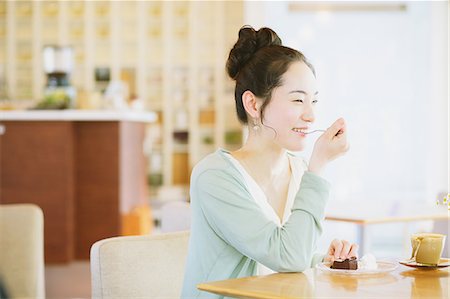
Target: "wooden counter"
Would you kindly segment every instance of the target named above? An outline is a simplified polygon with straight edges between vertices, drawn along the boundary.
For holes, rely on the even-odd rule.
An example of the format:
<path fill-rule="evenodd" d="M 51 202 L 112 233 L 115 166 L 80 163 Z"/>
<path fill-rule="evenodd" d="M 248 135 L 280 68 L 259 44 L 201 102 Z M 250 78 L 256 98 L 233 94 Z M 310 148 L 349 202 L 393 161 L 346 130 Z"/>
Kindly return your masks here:
<path fill-rule="evenodd" d="M 68 262 L 74 259 L 88 259 L 90 247 L 96 240 L 120 235 L 122 230 L 122 216 L 130 212 L 134 207 L 145 204 L 147 195 L 146 172 L 146 161 L 143 151 L 143 142 L 145 134 L 145 123 L 154 121 L 156 117 L 153 113 L 128 113 L 96 111 L 0 111 L 0 189 L 0 203 L 35 203 L 44 210 L 45 258 L 47 263 Z"/>

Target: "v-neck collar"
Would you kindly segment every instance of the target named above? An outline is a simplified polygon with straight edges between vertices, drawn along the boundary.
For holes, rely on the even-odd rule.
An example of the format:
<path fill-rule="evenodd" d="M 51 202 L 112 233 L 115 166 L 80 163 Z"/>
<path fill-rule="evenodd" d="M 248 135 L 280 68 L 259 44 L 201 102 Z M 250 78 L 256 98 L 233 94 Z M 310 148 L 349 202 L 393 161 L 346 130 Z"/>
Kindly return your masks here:
<path fill-rule="evenodd" d="M 291 171 L 291 175 L 289 184 L 288 188 L 287 199 L 284 208 L 282 220 L 278 215 L 272 206 L 268 203 L 267 197 L 262 189 L 252 176 L 251 176 L 243 166 L 240 161 L 235 158 L 229 151 L 223 149 L 219 149 L 222 154 L 232 163 L 243 176 L 248 190 L 254 199 L 260 206 L 271 218 L 274 222 L 281 226 L 287 221 L 291 213 L 291 209 L 295 195 L 298 190 L 296 182 L 296 178 L 298 174 L 298 171 L 294 164 L 292 160 L 294 158 L 287 152 L 290 167 Z"/>

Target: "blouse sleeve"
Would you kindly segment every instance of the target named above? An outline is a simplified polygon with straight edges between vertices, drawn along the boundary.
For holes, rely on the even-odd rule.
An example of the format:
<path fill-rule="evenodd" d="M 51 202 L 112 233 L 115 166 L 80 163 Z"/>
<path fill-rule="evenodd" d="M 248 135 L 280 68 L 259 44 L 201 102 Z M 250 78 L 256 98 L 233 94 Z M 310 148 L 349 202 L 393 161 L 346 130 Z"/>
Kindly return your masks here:
<path fill-rule="evenodd" d="M 324 208 L 329 195 L 330 186 L 327 181 L 312 173 L 307 172 L 303 175 L 299 190 L 294 201 L 291 215 L 282 227 L 264 214 L 259 206 L 239 179 L 222 170 L 208 169 L 192 179 L 193 187 L 192 200 L 197 201 L 208 223 L 212 228 L 222 239 L 244 255 L 278 272 L 301 272 L 310 267 L 313 262 L 313 253 L 316 242 L 320 235 L 322 230 L 321 222 L 324 217 Z"/>

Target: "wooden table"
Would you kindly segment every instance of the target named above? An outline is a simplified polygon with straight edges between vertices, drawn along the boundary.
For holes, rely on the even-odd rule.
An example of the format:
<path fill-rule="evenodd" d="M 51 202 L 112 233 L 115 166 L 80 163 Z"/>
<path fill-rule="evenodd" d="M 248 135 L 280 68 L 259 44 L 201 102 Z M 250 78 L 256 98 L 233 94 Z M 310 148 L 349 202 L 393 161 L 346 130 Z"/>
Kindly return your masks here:
<path fill-rule="evenodd" d="M 309 269 L 302 273 L 279 273 L 263 276 L 257 276 L 198 284 L 198 289 L 213 293 L 236 298 L 271 299 L 281 298 L 285 299 L 294 298 L 394 298 L 398 299 L 411 298 L 449 298 L 450 273 L 448 268 L 442 268 L 438 270 L 420 270 L 399 265 L 397 269 L 391 272 L 383 274 L 352 276 L 326 272 L 316 269 Z"/>
<path fill-rule="evenodd" d="M 332 205 L 328 208 L 325 219 L 329 221 L 334 221 L 350 223 L 357 225 L 357 239 L 356 241 L 359 245 L 359 252 L 361 256 L 369 251 L 370 241 L 367 231 L 367 227 L 374 224 L 393 223 L 395 222 L 404 223 L 419 221 L 445 221 L 450 219 L 450 212 L 446 206 L 438 206 L 434 203 L 413 203 L 405 201 L 403 202 L 396 202 L 387 204 L 379 203 L 370 203 L 364 202 L 354 203 L 350 203 L 343 205 Z M 408 245 L 409 243 L 409 233 L 405 232 Z"/>

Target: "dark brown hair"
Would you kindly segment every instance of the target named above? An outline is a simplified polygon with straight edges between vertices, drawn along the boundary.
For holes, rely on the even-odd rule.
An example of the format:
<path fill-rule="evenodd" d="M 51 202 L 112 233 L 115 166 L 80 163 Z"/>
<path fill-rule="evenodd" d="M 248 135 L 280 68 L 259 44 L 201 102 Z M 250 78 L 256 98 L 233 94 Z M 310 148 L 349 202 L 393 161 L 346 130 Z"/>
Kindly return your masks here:
<path fill-rule="evenodd" d="M 294 49 L 282 45 L 282 41 L 272 29 L 265 27 L 256 31 L 252 26 L 244 26 L 239 31 L 239 36 L 237 41 L 231 50 L 226 64 L 226 68 L 229 76 L 236 81 L 235 92 L 236 109 L 239 120 L 244 124 L 248 123 L 247 115 L 242 102 L 242 96 L 244 92 L 248 90 L 258 97 L 265 100 L 261 108 L 261 121 L 263 121 L 263 113 L 271 98 L 272 90 L 282 84 L 281 80 L 283 75 L 288 69 L 293 62 L 300 61 L 304 62 L 312 71 L 316 75 L 313 67 L 302 53 Z"/>

